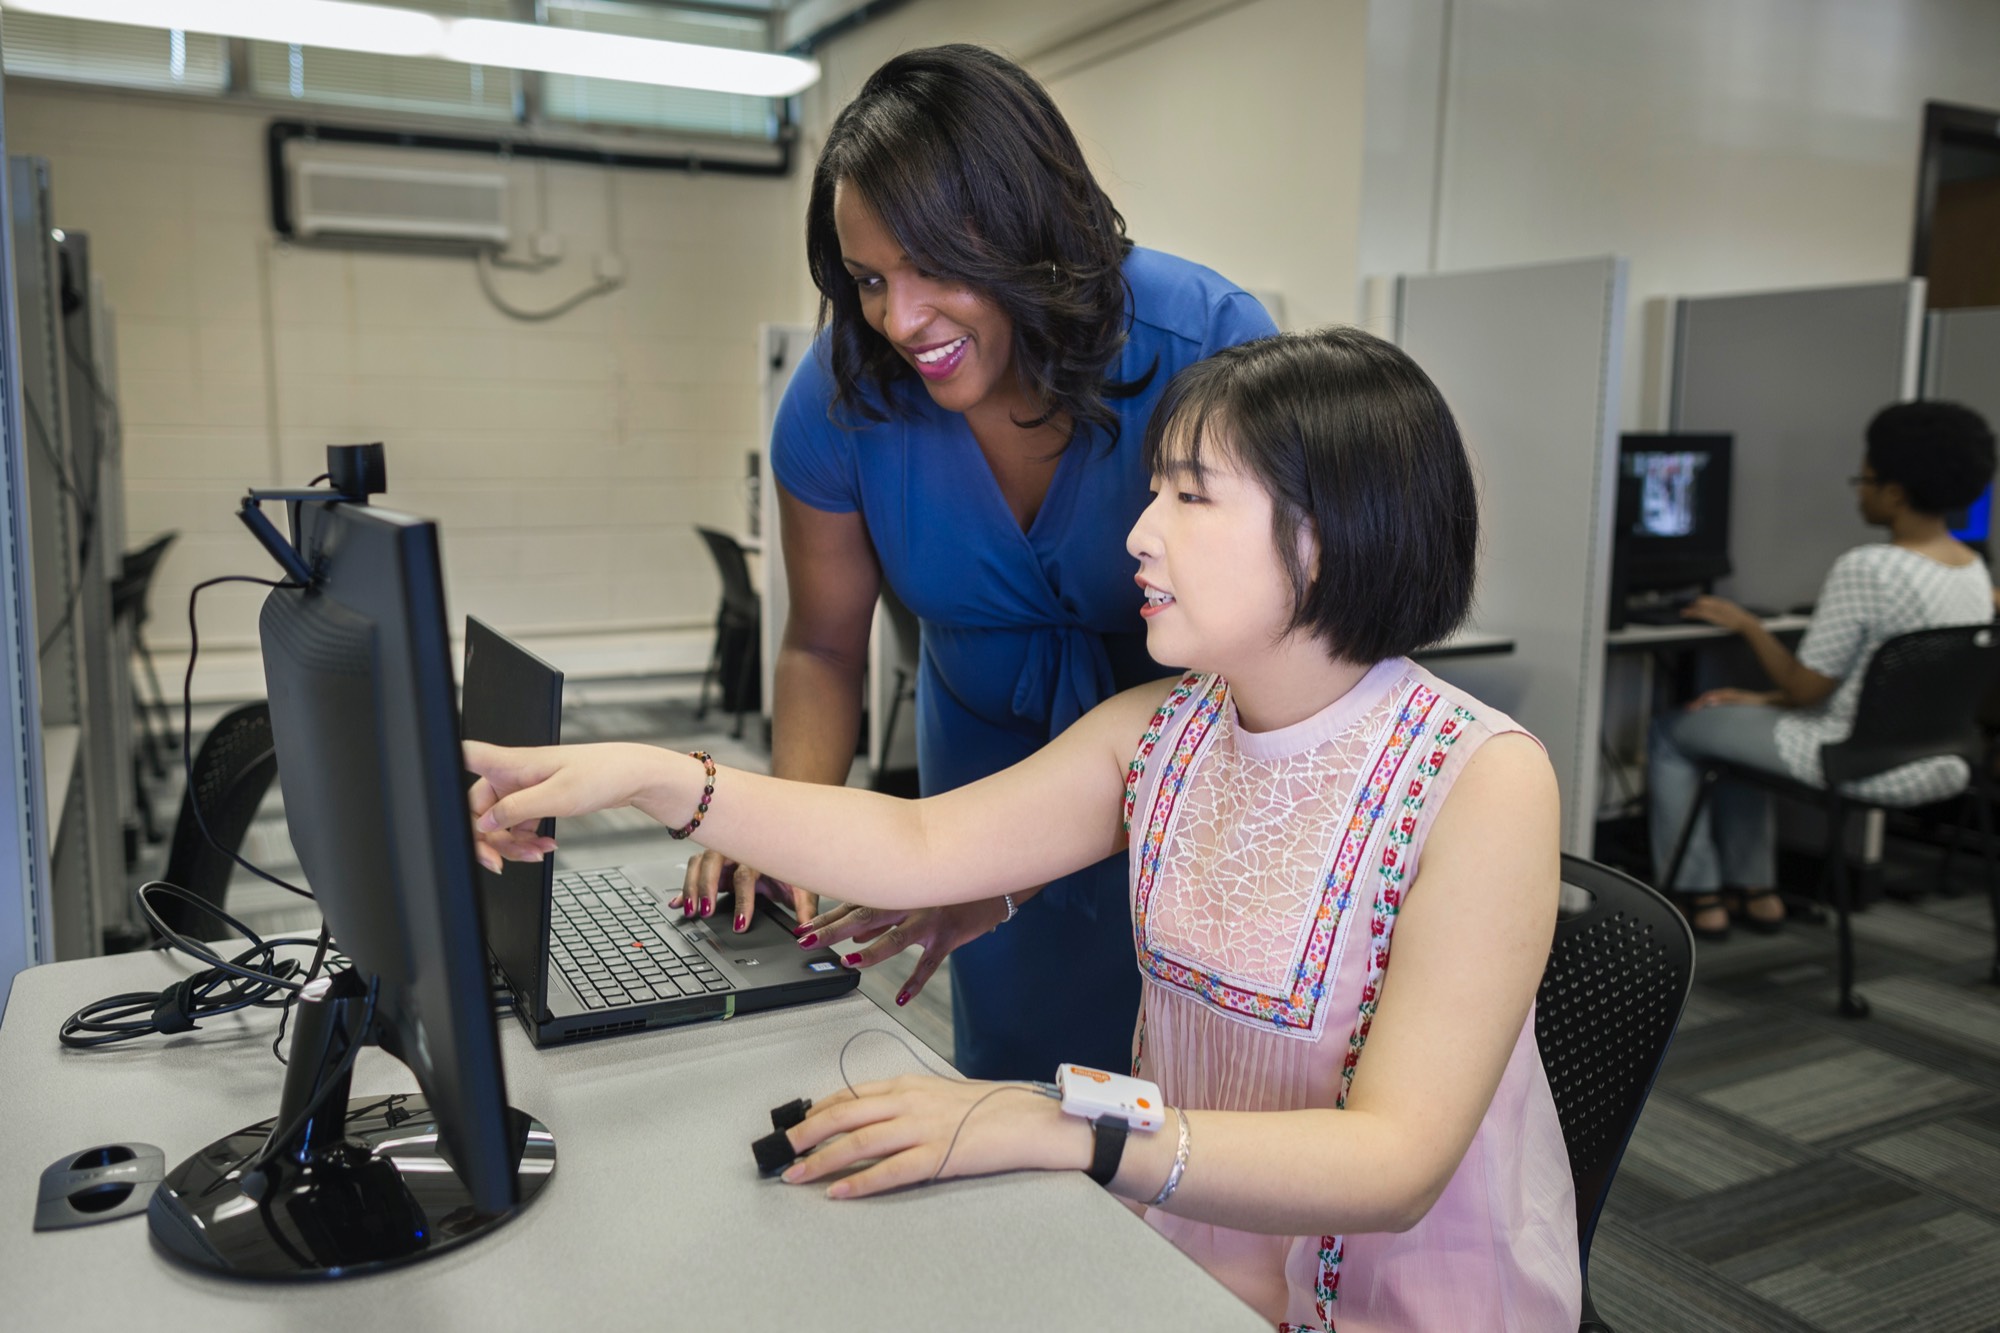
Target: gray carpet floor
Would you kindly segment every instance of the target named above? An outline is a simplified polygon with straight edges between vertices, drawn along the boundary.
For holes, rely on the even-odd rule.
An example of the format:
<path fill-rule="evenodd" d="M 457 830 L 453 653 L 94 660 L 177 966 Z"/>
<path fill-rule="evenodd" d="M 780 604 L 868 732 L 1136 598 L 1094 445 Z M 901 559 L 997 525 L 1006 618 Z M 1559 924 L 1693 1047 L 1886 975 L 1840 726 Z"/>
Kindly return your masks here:
<path fill-rule="evenodd" d="M 1595 1237 L 1589 1272 L 1598 1310 L 1619 1333 L 1786 1333 L 1900 1330 L 1946 1333 L 2000 1330 L 2000 990 L 1985 981 L 1995 942 L 1979 864 L 1967 857 L 1953 878 L 1958 897 L 1932 894 L 1915 903 L 1882 900 L 1855 918 L 1862 990 L 1874 1016 L 1853 1022 L 1833 1013 L 1832 929 L 1798 921 L 1774 938 L 1744 934 L 1700 950 L 1694 998 L 1623 1163 Z M 572 684 L 565 712 L 565 738 L 650 740 L 680 748 L 708 747 L 725 764 L 763 770 L 769 764 L 754 719 L 739 742 L 727 717 L 695 718 L 691 681 Z M 659 830 L 629 811 L 570 821 L 559 831 L 565 863 L 581 868 L 659 857 Z M 948 1057 L 952 1022 L 946 973 L 900 1010 L 892 1000 L 914 960 L 900 959 L 865 973 L 862 990 L 920 1040 Z M 312 908 L 239 873 L 231 888 L 230 908 L 263 933 L 317 927 Z M 253 828 L 244 852 L 277 873 L 298 868 L 283 823 L 282 794 L 274 790 Z M 1891 838 L 1883 879 L 1915 888 L 1933 885 L 1937 852 Z M 158 809 L 178 809 L 178 771 L 157 789 Z M 157 874 L 165 848 L 152 848 L 142 869 Z M 204 709 L 195 718 L 198 734 L 221 710 Z"/>

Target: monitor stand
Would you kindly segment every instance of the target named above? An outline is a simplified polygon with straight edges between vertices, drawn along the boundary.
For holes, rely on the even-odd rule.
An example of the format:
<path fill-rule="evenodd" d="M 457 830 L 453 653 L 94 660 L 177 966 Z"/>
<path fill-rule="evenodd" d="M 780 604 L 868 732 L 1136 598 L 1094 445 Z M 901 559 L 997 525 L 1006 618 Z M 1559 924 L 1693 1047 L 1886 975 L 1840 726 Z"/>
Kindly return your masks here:
<path fill-rule="evenodd" d="M 228 1276 L 273 1279 L 332 1278 L 371 1272 L 437 1255 L 486 1234 L 528 1205 L 548 1182 L 555 1168 L 556 1144 L 544 1124 L 511 1107 L 506 1109 L 514 1151 L 515 1205 L 497 1213 L 479 1209 L 444 1147 L 439 1124 L 421 1097 L 407 1093 L 349 1100 L 350 1049 L 374 1036 L 362 1030 L 367 995 L 358 978 L 347 972 L 314 983 L 295 1005 L 296 1025 L 279 1114 L 214 1142 L 174 1169 L 152 1198 L 148 1216 L 155 1243 L 192 1266 Z"/>

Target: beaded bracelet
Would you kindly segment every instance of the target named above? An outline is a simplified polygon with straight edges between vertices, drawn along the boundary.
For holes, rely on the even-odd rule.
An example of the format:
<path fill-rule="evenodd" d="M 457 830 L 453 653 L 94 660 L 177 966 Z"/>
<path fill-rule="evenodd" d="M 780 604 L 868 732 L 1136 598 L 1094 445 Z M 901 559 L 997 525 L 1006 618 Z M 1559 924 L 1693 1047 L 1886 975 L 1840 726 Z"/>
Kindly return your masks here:
<path fill-rule="evenodd" d="M 704 765 L 705 781 L 696 812 L 690 822 L 677 829 L 669 827 L 666 831 L 671 838 L 678 840 L 687 838 L 698 829 L 710 807 L 715 788 L 717 768 L 712 756 L 705 750 L 690 751 L 690 757 L 697 759 Z"/>

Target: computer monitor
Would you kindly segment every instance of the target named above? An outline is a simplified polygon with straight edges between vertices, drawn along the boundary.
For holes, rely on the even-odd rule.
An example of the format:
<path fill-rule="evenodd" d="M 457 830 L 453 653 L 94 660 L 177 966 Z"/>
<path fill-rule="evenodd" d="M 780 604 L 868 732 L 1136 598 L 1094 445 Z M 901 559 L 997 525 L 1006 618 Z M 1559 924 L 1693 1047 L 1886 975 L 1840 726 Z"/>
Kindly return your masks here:
<path fill-rule="evenodd" d="M 545 1127 L 507 1105 L 476 881 L 436 525 L 348 498 L 327 504 L 323 493 L 293 503 L 293 543 L 310 585 L 278 588 L 263 603 L 260 631 L 279 773 L 290 836 L 336 946 L 353 967 L 315 985 L 299 1004 L 279 1115 L 219 1140 L 176 1169 L 151 1204 L 152 1233 L 168 1251 L 204 1269 L 255 1277 L 343 1276 L 428 1257 L 485 1232 L 527 1204 L 554 1170 L 555 1144 Z M 407 1064 L 423 1094 L 347 1099 L 353 1053 L 372 1040 Z"/>
<path fill-rule="evenodd" d="M 1963 514 L 1952 515 L 1951 535 L 1960 541 L 1984 548 L 1990 537 L 1990 515 L 1993 492 L 1993 485 L 1989 484 Z"/>
<path fill-rule="evenodd" d="M 1621 435 L 1618 461 L 1613 560 L 1614 604 L 1633 593 L 1677 591 L 1706 585 L 1730 573 L 1729 528 L 1732 436 L 1724 434 L 1671 434 L 1635 433 Z"/>

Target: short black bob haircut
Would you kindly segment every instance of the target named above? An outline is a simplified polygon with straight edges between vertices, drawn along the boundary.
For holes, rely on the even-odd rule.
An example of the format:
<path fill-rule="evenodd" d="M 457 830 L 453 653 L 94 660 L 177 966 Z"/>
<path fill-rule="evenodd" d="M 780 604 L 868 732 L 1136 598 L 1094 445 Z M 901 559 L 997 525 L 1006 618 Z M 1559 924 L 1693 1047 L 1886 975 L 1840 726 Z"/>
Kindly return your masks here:
<path fill-rule="evenodd" d="M 806 220 L 807 266 L 820 295 L 819 325 L 829 329 L 835 420 L 885 422 L 894 383 L 917 376 L 885 340 L 866 324 L 853 278 L 845 269 L 834 219 L 834 188 L 843 180 L 863 197 L 914 261 L 991 298 L 1013 320 L 1013 367 L 1043 415 L 1019 424 L 1032 427 L 1065 417 L 1075 432 L 1090 425 L 1115 434 L 1118 419 L 1105 399 L 1133 396 L 1151 379 L 1151 371 L 1129 385 L 1106 378 L 1124 346 L 1128 294 L 1122 266 L 1132 247 L 1121 215 L 1097 183 L 1070 128 L 1043 87 L 1021 67 L 982 47 L 960 44 L 909 51 L 884 63 L 835 119 L 813 170 Z"/>
<path fill-rule="evenodd" d="M 1230 347 L 1181 371 L 1171 380 L 1150 420 L 1144 444 L 1145 463 L 1156 478 L 1186 470 L 1199 485 L 1205 466 L 1232 466 L 1258 480 L 1274 499 L 1273 541 L 1293 588 L 1294 615 L 1287 629 L 1317 635 L 1338 659 L 1367 664 L 1408 654 L 1450 636 L 1468 614 L 1475 586 L 1478 543 L 1478 496 L 1472 468 L 1452 413 L 1434 384 L 1403 350 L 1357 329 L 1339 327 L 1260 339 Z M 1301 527 L 1317 538 L 1317 568 L 1307 569 L 1299 556 Z"/>
<path fill-rule="evenodd" d="M 1994 479 L 1996 460 L 1995 435 L 1977 411 L 1945 400 L 1893 404 L 1877 413 L 1866 428 L 1866 460 L 1878 483 L 1901 485 L 1911 507 L 1929 516 L 1947 516 L 1968 508 Z"/>

